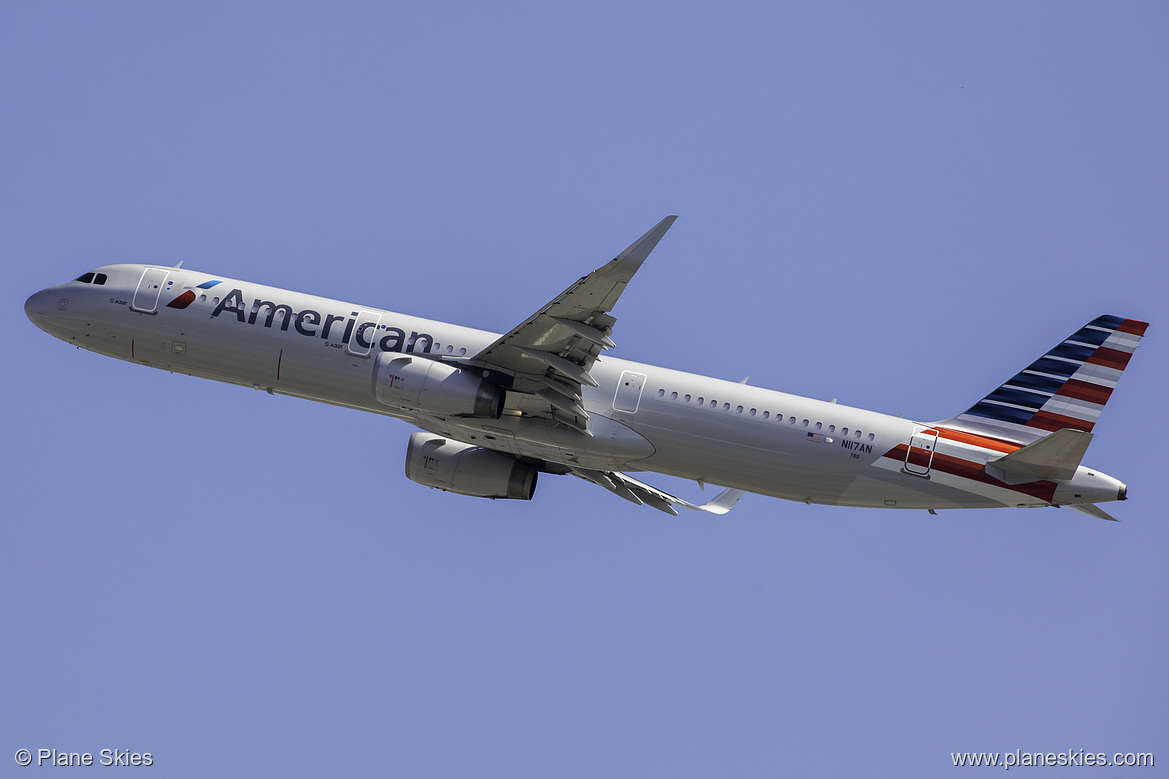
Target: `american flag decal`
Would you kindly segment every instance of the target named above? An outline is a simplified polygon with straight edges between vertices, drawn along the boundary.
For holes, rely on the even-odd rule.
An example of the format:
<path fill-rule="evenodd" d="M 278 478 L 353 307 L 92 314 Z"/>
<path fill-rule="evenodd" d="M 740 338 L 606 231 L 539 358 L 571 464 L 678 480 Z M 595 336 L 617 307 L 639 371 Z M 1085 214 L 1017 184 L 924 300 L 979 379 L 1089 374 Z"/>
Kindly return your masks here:
<path fill-rule="evenodd" d="M 824 439 L 823 435 L 819 433 L 812 433 L 810 432 L 806 434 L 806 441 L 810 442 L 823 443 Z"/>

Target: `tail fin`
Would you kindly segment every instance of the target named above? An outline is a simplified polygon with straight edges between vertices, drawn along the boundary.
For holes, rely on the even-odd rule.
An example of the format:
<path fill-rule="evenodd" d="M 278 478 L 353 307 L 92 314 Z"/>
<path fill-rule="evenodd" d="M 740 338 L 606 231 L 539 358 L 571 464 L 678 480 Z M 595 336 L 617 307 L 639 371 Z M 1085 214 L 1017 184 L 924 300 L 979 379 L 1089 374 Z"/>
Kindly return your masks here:
<path fill-rule="evenodd" d="M 1068 429 L 1090 432 L 1146 330 L 1148 323 L 1109 315 L 1103 315 L 1093 320 L 962 414 L 938 424 L 1024 444 L 1031 443 L 1057 430 Z"/>

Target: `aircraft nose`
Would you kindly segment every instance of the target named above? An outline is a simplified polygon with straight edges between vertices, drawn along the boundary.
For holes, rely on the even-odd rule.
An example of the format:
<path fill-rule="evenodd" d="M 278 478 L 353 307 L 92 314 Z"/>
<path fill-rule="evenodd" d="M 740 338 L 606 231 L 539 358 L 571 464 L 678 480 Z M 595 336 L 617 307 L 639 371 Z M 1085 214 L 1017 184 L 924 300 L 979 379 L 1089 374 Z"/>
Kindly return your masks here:
<path fill-rule="evenodd" d="M 53 290 L 46 289 L 34 293 L 26 300 L 24 308 L 27 317 L 35 324 L 40 325 L 40 320 L 47 315 L 59 309 L 61 303 Z"/>
<path fill-rule="evenodd" d="M 31 320 L 35 321 L 34 317 L 43 312 L 44 294 L 43 290 L 30 295 L 25 303 L 24 308 L 27 317 Z"/>

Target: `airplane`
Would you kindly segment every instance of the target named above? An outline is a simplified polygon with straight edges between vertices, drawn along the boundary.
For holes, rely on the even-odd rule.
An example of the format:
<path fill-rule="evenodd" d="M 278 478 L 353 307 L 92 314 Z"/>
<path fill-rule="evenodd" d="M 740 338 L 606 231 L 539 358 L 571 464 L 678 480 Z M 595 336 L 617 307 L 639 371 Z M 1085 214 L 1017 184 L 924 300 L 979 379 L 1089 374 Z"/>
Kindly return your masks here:
<path fill-rule="evenodd" d="M 30 295 L 24 309 L 34 325 L 67 343 L 128 362 L 393 417 L 417 426 L 406 447 L 405 476 L 431 488 L 482 498 L 531 500 L 540 473 L 577 476 L 629 501 L 677 516 L 679 507 L 724 515 L 747 492 L 810 504 L 924 510 L 1003 507 L 1069 507 L 1101 519 L 1114 519 L 1095 504 L 1127 499 L 1125 483 L 1081 463 L 1100 413 L 1148 326 L 1145 322 L 1109 315 L 1098 316 L 966 410 L 948 419 L 924 422 L 612 357 L 615 303 L 677 217 L 668 216 L 604 266 L 583 277 L 504 335 L 181 268 L 136 264 L 110 264 Z M 629 475 L 653 472 L 726 487 L 715 498 L 698 506 Z"/>

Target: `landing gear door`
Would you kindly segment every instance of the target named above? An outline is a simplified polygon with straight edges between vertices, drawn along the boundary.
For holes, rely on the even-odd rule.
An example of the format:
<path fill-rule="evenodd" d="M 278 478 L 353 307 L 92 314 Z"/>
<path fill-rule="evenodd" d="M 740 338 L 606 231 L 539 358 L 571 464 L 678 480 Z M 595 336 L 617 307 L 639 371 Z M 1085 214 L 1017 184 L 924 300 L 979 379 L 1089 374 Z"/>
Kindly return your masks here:
<path fill-rule="evenodd" d="M 376 335 L 381 315 L 380 313 L 370 312 L 362 310 L 356 321 L 346 348 L 351 355 L 365 357 L 369 355 L 370 351 L 377 339 Z"/>
<path fill-rule="evenodd" d="M 937 446 L 938 431 L 930 428 L 918 428 L 911 437 L 905 463 L 905 470 L 909 473 L 923 476 L 928 475 L 932 465 L 932 460 Z"/>
<path fill-rule="evenodd" d="M 143 313 L 157 313 L 157 309 L 159 298 L 170 272 L 169 270 L 148 268 L 143 273 L 132 300 L 131 309 Z"/>
<path fill-rule="evenodd" d="M 615 410 L 631 413 L 635 413 L 638 409 L 641 395 L 647 376 L 644 374 L 626 370 L 621 376 L 614 398 L 613 405 Z"/>

